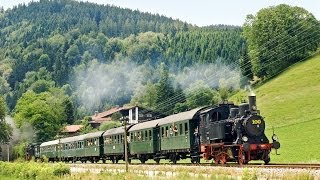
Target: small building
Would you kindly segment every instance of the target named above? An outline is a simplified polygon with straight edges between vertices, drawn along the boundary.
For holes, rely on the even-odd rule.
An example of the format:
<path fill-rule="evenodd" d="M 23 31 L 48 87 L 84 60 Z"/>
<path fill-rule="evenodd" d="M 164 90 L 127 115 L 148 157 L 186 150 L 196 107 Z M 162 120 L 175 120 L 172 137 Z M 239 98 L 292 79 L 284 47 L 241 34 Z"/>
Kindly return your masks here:
<path fill-rule="evenodd" d="M 122 107 L 115 107 L 108 110 L 100 113 L 96 112 L 92 117 L 91 115 L 92 120 L 90 123 L 94 129 L 100 126 L 103 122 L 110 121 L 112 120 L 112 115 L 116 113 L 120 113 L 122 117 L 124 117 L 128 118 L 128 124 L 134 124 L 143 122 L 147 121 L 164 117 L 162 114 L 137 106 L 126 106 Z"/>
<path fill-rule="evenodd" d="M 64 134 L 69 137 L 72 136 L 74 136 L 79 135 L 80 131 L 83 126 L 84 125 L 68 125 L 67 127 L 66 125 L 63 131 Z"/>

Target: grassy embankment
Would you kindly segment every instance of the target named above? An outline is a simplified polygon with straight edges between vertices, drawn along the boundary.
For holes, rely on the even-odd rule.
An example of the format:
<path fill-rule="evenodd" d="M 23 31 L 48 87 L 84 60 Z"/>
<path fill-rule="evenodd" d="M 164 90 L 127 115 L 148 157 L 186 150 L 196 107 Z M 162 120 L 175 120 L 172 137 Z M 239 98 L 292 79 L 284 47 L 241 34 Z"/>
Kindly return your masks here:
<path fill-rule="evenodd" d="M 271 141 L 272 127 L 275 127 L 275 132 L 278 136 L 281 143 L 281 148 L 277 151 L 280 155 L 276 156 L 274 152 L 272 153 L 271 162 L 287 163 L 300 162 L 312 163 L 316 162 L 320 163 L 320 129 L 320 55 L 317 55 L 306 61 L 296 64 L 278 76 L 256 89 L 255 90 L 257 97 L 257 106 L 261 111 L 261 115 L 265 117 L 267 128 L 267 134 Z"/>

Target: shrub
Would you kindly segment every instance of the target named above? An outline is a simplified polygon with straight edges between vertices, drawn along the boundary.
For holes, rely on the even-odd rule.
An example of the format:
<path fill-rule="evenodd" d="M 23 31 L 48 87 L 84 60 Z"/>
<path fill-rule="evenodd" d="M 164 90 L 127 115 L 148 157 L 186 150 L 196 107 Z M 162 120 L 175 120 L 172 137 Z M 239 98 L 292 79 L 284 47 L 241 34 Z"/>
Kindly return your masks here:
<path fill-rule="evenodd" d="M 58 163 L 58 165 L 54 166 L 53 173 L 55 176 L 59 176 L 60 177 L 64 175 L 72 173 L 70 171 L 70 167 L 62 163 Z"/>
<path fill-rule="evenodd" d="M 70 168 L 66 165 L 62 163 L 55 164 L 55 165 L 43 163 L 29 162 L 16 162 L 12 163 L 8 162 L 0 162 L 0 175 L 2 175 L 24 179 L 55 179 L 64 175 L 69 174 L 70 174 Z"/>
<path fill-rule="evenodd" d="M 42 157 L 43 162 L 48 163 L 49 161 L 49 160 L 44 154 Z"/>

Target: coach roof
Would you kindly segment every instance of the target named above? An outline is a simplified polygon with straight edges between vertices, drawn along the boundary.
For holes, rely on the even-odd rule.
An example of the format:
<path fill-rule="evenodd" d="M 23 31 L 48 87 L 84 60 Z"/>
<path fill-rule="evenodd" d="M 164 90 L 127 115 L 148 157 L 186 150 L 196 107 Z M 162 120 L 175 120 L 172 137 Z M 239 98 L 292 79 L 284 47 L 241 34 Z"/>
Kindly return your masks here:
<path fill-rule="evenodd" d="M 201 108 L 197 108 L 189 111 L 184 112 L 172 115 L 159 119 L 149 121 L 142 123 L 137 124 L 130 129 L 129 132 L 137 130 L 151 128 L 162 125 L 172 123 L 181 121 L 185 120 L 194 119 L 199 110 L 203 109 Z"/>
<path fill-rule="evenodd" d="M 40 147 L 52 145 L 57 145 L 59 142 L 59 140 L 55 140 L 51 141 L 45 142 L 40 145 Z"/>

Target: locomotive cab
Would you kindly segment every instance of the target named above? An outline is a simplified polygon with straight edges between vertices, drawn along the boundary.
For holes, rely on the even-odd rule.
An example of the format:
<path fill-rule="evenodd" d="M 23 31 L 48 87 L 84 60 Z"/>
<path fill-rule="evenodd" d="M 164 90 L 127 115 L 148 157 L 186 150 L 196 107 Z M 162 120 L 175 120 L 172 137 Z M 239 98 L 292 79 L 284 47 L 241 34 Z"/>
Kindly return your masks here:
<path fill-rule="evenodd" d="M 33 144 L 28 144 L 26 148 L 26 160 L 30 161 L 33 157 L 36 161 L 39 157 L 40 159 L 40 144 L 36 143 L 31 143 Z"/>
<path fill-rule="evenodd" d="M 216 143 L 224 141 L 230 141 L 231 143 L 231 133 L 232 123 L 224 120 L 228 119 L 229 113 L 229 106 L 227 105 L 221 105 L 217 107 L 210 108 L 200 113 L 200 135 L 201 143 Z"/>

